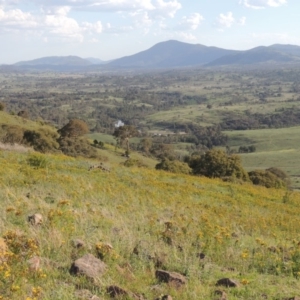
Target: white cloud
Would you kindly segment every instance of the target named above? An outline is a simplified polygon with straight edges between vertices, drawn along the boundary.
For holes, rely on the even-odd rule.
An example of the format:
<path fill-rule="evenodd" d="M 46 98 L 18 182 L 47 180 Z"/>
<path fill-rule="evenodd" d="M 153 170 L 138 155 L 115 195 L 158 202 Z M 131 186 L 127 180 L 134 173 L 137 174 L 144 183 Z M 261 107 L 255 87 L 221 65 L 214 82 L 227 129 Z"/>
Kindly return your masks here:
<path fill-rule="evenodd" d="M 194 34 L 184 32 L 180 32 L 179 34 L 178 32 L 178 36 L 184 40 L 187 41 L 195 41 L 197 40 L 196 36 L 192 35 Z"/>
<path fill-rule="evenodd" d="M 246 17 L 242 17 L 238 19 L 235 19 L 232 12 L 228 12 L 225 14 L 221 13 L 218 17 L 215 23 L 216 27 L 221 31 L 222 31 L 225 29 L 231 28 L 234 25 L 244 26 L 246 23 Z"/>
<path fill-rule="evenodd" d="M 38 26 L 38 22 L 35 19 L 30 13 L 24 12 L 19 9 L 5 10 L 4 9 L 0 7 L 0 27 L 2 30 L 11 28 L 9 29 L 15 28 L 13 29 L 24 28 L 35 28 Z"/>
<path fill-rule="evenodd" d="M 173 18 L 178 10 L 182 7 L 180 3 L 176 0 L 170 1 L 158 0 L 154 0 L 154 9 L 151 9 L 150 12 L 153 16 L 160 17 L 169 17 Z"/>
<path fill-rule="evenodd" d="M 283 5 L 287 3 L 287 0 L 240 0 L 240 3 L 249 8 L 256 9 L 263 9 L 269 7 L 278 7 Z"/>
<path fill-rule="evenodd" d="M 91 34 L 95 33 L 99 34 L 103 32 L 103 26 L 101 22 L 99 21 L 98 21 L 94 23 L 84 22 L 82 24 L 83 28 L 81 28 L 85 31 L 87 31 Z"/>
<path fill-rule="evenodd" d="M 246 17 L 244 17 L 240 18 L 238 21 L 237 19 L 237 24 L 242 25 L 240 26 L 244 26 L 246 23 Z"/>
<path fill-rule="evenodd" d="M 82 32 L 83 34 L 83 28 L 81 28 L 77 21 L 71 18 L 61 15 L 47 15 L 44 20 L 44 29 L 46 30 L 52 35 L 62 38 L 69 39 L 73 39 L 82 42 L 84 38 Z"/>
<path fill-rule="evenodd" d="M 235 20 L 233 16 L 232 12 L 228 12 L 227 14 L 223 14 L 221 13 L 217 19 L 217 23 L 218 27 L 223 28 L 230 28 L 235 22 Z"/>
<path fill-rule="evenodd" d="M 180 23 L 179 22 L 178 30 L 196 30 L 201 23 L 204 19 L 204 17 L 198 13 L 192 13 L 191 15 L 187 17 L 185 15 L 182 19 Z"/>
<path fill-rule="evenodd" d="M 81 42 L 85 39 L 85 34 L 92 35 L 100 35 L 103 31 L 103 27 L 101 22 L 99 21 L 93 23 L 87 22 L 79 23 L 74 19 L 67 16 L 69 9 L 68 7 L 61 7 L 57 9 L 42 11 L 42 13 L 38 15 L 33 15 L 30 13 L 17 9 L 6 10 L 0 7 L 0 32 L 10 32 L 33 36 L 40 36 L 43 41 L 47 42 L 51 39 L 63 39 L 64 41 L 68 40 Z"/>
<path fill-rule="evenodd" d="M 52 7 L 42 8 L 43 13 L 53 15 L 59 15 L 66 16 L 69 12 L 71 9 L 71 7 L 69 6 L 56 6 Z"/>
<path fill-rule="evenodd" d="M 130 12 L 143 10 L 144 11 L 150 11 L 160 15 L 165 16 L 174 17 L 177 10 L 181 8 L 181 4 L 176 0 L 30 0 L 37 5 L 41 5 L 44 7 L 53 7 L 65 6 L 73 8 L 71 9 L 82 10 L 105 11 L 117 11 Z"/>

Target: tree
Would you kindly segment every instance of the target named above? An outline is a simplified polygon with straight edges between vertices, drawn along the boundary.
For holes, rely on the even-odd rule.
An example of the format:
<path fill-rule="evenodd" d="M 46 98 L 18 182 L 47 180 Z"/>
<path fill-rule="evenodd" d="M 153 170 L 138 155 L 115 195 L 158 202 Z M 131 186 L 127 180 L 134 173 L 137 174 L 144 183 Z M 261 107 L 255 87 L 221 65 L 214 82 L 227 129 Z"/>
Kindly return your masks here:
<path fill-rule="evenodd" d="M 66 138 L 66 137 L 70 138 L 75 137 L 75 138 L 83 135 L 88 133 L 89 131 L 87 124 L 83 121 L 78 119 L 71 119 L 67 124 L 60 129 L 58 131 L 62 138 Z"/>
<path fill-rule="evenodd" d="M 167 158 L 173 160 L 177 157 L 172 144 L 156 143 L 151 147 L 151 153 L 156 157 L 162 160 L 165 158 Z"/>
<path fill-rule="evenodd" d="M 241 162 L 240 157 L 236 155 L 227 155 L 223 150 L 213 149 L 208 151 L 200 156 L 192 157 L 188 159 L 189 166 L 193 169 L 193 173 L 197 175 L 203 175 L 207 177 L 214 178 L 231 177 L 235 177 L 247 181 L 249 180 L 247 173 L 243 168 Z"/>
<path fill-rule="evenodd" d="M 138 135 L 138 132 L 134 125 L 125 125 L 116 128 L 113 134 L 113 136 L 115 136 L 117 140 L 117 144 L 120 146 L 124 146 L 125 143 L 126 153 L 128 156 L 129 154 L 129 138 L 133 137 Z"/>
<path fill-rule="evenodd" d="M 1 102 L 0 103 L 0 111 L 4 111 L 5 108 L 5 104 Z"/>
<path fill-rule="evenodd" d="M 23 111 L 19 111 L 17 115 L 20 117 L 27 119 L 29 118 L 29 114 L 27 110 L 21 110 Z"/>
<path fill-rule="evenodd" d="M 151 138 L 143 138 L 141 141 L 141 147 L 144 152 L 148 154 L 149 154 L 150 148 L 151 150 L 152 144 L 153 142 Z"/>

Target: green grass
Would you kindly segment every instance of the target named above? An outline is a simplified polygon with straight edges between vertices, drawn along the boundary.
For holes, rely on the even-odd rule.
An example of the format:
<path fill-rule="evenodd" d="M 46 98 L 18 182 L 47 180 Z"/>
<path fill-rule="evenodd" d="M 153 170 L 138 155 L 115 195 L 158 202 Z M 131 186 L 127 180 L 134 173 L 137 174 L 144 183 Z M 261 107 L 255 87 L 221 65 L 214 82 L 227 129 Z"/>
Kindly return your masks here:
<path fill-rule="evenodd" d="M 274 129 L 246 130 L 244 131 L 229 131 L 225 132 L 229 137 L 229 146 L 232 148 L 237 150 L 239 146 L 250 145 L 256 145 L 256 152 L 249 154 L 241 154 L 243 165 L 247 170 L 260 169 L 265 169 L 271 167 L 277 167 L 287 172 L 292 178 L 292 186 L 295 188 L 300 188 L 300 171 L 299 167 L 300 163 L 300 126 L 288 128 Z"/>
<path fill-rule="evenodd" d="M 270 299 L 280 299 L 298 295 L 300 287 L 299 277 L 300 273 L 299 247 L 300 193 L 256 187 L 249 184 L 242 185 L 227 183 L 202 177 L 172 174 L 151 169 L 122 167 L 118 162 L 110 162 L 111 172 L 106 173 L 96 169 L 88 172 L 88 166 L 95 162 L 85 159 L 73 159 L 61 155 L 23 154 L 0 150 L 0 199 L 2 209 L 0 213 L 0 233 L 9 249 L 3 254 L 8 260 L 6 265 L 0 264 L 0 296 L 4 299 L 34 299 L 34 291 L 40 294 L 37 299 L 76 299 L 74 295 L 76 289 L 85 288 L 104 299 L 110 299 L 104 289 L 109 285 L 113 284 L 139 294 L 144 294 L 147 299 L 155 299 L 161 295 L 170 294 L 173 298 L 186 300 L 213 299 L 216 280 L 225 277 L 229 277 L 241 283 L 240 288 L 230 289 L 222 288 L 232 300 L 260 299 L 264 293 Z M 110 243 L 114 248 L 104 255 L 103 259 L 108 266 L 107 272 L 96 283 L 81 277 L 70 276 L 69 269 L 73 261 L 86 253 L 99 254 L 95 246 L 100 243 Z M 155 277 L 157 259 L 161 260 L 162 268 L 184 274 L 189 283 L 180 290 L 166 284 L 159 283 Z M 44 260 L 39 272 L 30 271 L 27 260 L 36 255 Z M 34 213 L 43 214 L 43 224 L 36 227 L 29 224 L 26 217 Z M 72 248 L 72 239 L 81 238 L 86 243 L 83 250 Z M 202 251 L 207 257 L 201 261 L 196 255 Z M 138 255 L 132 252 L 138 246 Z"/>

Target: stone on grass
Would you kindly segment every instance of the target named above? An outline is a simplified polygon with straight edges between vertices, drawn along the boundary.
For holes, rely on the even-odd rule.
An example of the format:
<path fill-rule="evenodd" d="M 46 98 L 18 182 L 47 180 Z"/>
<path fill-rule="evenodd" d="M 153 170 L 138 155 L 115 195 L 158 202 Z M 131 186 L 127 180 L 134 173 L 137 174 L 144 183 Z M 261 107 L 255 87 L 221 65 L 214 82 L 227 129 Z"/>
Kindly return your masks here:
<path fill-rule="evenodd" d="M 110 297 L 111 298 L 119 298 L 123 299 L 123 298 L 127 299 L 128 298 L 136 300 L 144 300 L 144 297 L 141 295 L 136 294 L 126 290 L 120 287 L 115 285 L 112 285 L 106 288 L 107 295 L 108 293 Z"/>
<path fill-rule="evenodd" d="M 197 256 L 198 257 L 202 260 L 207 256 L 203 253 L 198 253 Z"/>
<path fill-rule="evenodd" d="M 215 300 L 227 300 L 227 295 L 224 291 L 218 290 L 217 289 L 214 293 L 215 297 Z"/>
<path fill-rule="evenodd" d="M 0 252 L 4 252 L 7 251 L 7 247 L 8 248 L 4 239 L 2 238 L 0 238 Z"/>
<path fill-rule="evenodd" d="M 174 272 L 170 272 L 163 270 L 156 270 L 155 275 L 158 280 L 162 282 L 168 283 L 173 285 L 177 288 L 179 288 L 187 282 L 186 277 L 178 273 Z"/>
<path fill-rule="evenodd" d="M 87 254 L 73 262 L 72 267 L 71 265 L 70 273 L 74 275 L 83 275 L 89 278 L 94 279 L 95 279 L 103 275 L 106 270 L 107 267 L 105 263 L 91 254 Z"/>
<path fill-rule="evenodd" d="M 223 278 L 219 280 L 218 280 L 216 284 L 216 286 L 234 287 L 238 287 L 238 283 L 233 280 L 229 278 Z"/>
<path fill-rule="evenodd" d="M 32 271 L 36 272 L 40 269 L 41 259 L 40 257 L 36 256 L 33 257 L 28 260 L 29 268 Z"/>
<path fill-rule="evenodd" d="M 2 238 L 0 238 L 0 264 L 6 261 L 7 260 L 6 255 L 6 254 L 8 250 L 8 248 L 4 239 Z"/>
<path fill-rule="evenodd" d="M 154 299 L 157 300 L 173 300 L 173 298 L 169 295 L 165 295 L 163 296 L 159 296 L 161 297 Z"/>
<path fill-rule="evenodd" d="M 129 296 L 129 293 L 125 290 L 124 289 L 114 285 L 108 286 L 106 290 L 107 292 L 111 298 L 116 298 L 122 296 L 126 297 Z"/>
<path fill-rule="evenodd" d="M 85 243 L 80 239 L 76 239 L 72 240 L 72 246 L 75 248 L 80 249 L 78 248 L 83 248 L 85 245 Z"/>
<path fill-rule="evenodd" d="M 89 290 L 85 289 L 79 289 L 81 290 L 76 290 L 75 292 L 75 296 L 77 299 L 88 300 L 102 300 L 97 296 L 92 294 Z"/>
<path fill-rule="evenodd" d="M 30 224 L 34 226 L 41 225 L 43 221 L 43 218 L 41 214 L 34 214 L 30 216 L 28 216 L 28 222 L 32 223 Z"/>

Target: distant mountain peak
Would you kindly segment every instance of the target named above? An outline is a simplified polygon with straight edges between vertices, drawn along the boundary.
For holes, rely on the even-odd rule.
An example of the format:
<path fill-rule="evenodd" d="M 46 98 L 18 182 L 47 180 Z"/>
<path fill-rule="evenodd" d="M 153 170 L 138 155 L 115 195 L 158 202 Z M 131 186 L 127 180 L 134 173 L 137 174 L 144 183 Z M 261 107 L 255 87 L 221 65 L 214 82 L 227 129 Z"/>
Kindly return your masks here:
<path fill-rule="evenodd" d="M 82 66 L 91 64 L 90 62 L 77 56 L 70 55 L 68 56 L 54 56 L 44 57 L 32 60 L 26 61 L 22 61 L 15 64 L 17 66 L 32 66 L 49 65 L 56 66 L 67 65 L 71 65 Z"/>
<path fill-rule="evenodd" d="M 135 54 L 119 58 L 112 61 L 103 61 L 100 59 L 91 57 L 84 59 L 74 55 L 64 56 L 54 56 L 44 57 L 32 60 L 19 62 L 12 66 L 18 68 L 45 70 L 43 69 L 60 70 L 80 70 L 88 68 L 96 69 L 103 68 L 137 68 L 142 69 L 165 68 L 193 67 L 198 66 L 220 66 L 260 64 L 272 62 L 273 63 L 300 63 L 300 46 L 285 44 L 276 44 L 269 46 L 260 46 L 247 50 L 236 50 L 224 49 L 213 46 L 207 46 L 200 44 L 191 44 L 172 39 L 167 41 L 159 42 L 148 49 Z"/>

